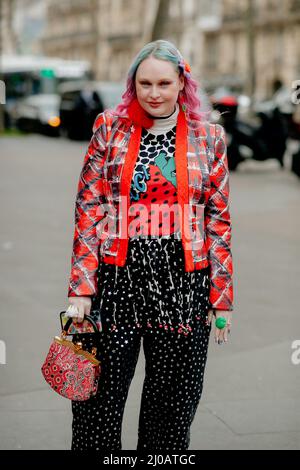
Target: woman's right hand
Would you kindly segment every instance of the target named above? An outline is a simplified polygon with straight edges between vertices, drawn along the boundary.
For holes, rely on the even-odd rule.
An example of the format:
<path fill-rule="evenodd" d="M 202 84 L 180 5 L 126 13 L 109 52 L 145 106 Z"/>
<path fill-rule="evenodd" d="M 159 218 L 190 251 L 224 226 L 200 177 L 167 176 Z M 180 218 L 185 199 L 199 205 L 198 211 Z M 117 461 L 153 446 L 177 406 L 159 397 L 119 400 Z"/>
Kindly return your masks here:
<path fill-rule="evenodd" d="M 88 315 L 90 314 L 92 302 L 91 297 L 87 296 L 70 296 L 72 297 L 68 297 L 69 305 L 71 305 L 75 307 L 78 312 L 78 315 L 74 316 L 73 319 L 73 323 L 82 323 L 84 319 L 84 315 Z"/>

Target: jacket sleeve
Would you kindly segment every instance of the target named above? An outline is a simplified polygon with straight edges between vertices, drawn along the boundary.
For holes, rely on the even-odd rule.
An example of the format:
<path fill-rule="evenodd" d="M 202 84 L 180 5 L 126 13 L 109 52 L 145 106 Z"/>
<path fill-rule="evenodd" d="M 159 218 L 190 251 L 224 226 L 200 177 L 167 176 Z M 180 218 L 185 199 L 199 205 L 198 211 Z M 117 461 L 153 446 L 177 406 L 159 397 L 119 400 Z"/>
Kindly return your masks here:
<path fill-rule="evenodd" d="M 215 124 L 214 152 L 210 178 L 211 182 L 211 188 L 205 211 L 206 240 L 210 269 L 210 308 L 222 310 L 233 310 L 233 285 L 232 281 L 233 273 L 233 269 L 231 247 L 231 221 L 229 207 L 229 175 L 225 132 L 223 127 L 219 124 Z"/>
<path fill-rule="evenodd" d="M 93 125 L 93 134 L 90 141 L 84 158 L 83 165 L 79 179 L 76 199 L 75 204 L 75 227 L 73 241 L 73 247 L 71 263 L 71 272 L 68 292 L 68 296 L 86 296 L 95 295 L 97 288 L 97 278 L 99 247 L 99 238 L 97 235 L 97 225 L 103 216 L 100 212 L 99 207 L 103 201 L 102 180 L 102 172 L 105 156 L 107 133 L 105 114 L 101 113 L 96 118 Z"/>

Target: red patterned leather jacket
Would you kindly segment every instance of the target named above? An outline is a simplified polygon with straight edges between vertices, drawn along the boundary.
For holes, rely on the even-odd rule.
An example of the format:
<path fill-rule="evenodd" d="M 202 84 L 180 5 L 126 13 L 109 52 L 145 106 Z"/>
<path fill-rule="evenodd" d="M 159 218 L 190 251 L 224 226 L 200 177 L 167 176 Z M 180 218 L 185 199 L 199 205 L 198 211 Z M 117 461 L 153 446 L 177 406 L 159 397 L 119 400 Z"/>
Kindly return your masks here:
<path fill-rule="evenodd" d="M 97 271 L 100 262 L 125 266 L 128 244 L 127 228 L 129 195 L 132 175 L 139 150 L 142 128 L 133 124 L 129 119 L 117 117 L 107 110 L 98 115 L 94 123 L 92 136 L 85 157 L 78 185 L 78 191 L 75 206 L 75 227 L 68 296 L 89 296 L 97 293 Z M 178 203 L 182 211 L 181 226 L 181 238 L 184 250 L 185 262 L 185 271 L 193 271 L 210 266 L 210 307 L 222 310 L 233 310 L 233 300 L 231 238 L 231 222 L 229 208 L 229 176 L 224 128 L 220 125 L 188 120 L 181 109 L 177 120 L 175 159 Z"/>

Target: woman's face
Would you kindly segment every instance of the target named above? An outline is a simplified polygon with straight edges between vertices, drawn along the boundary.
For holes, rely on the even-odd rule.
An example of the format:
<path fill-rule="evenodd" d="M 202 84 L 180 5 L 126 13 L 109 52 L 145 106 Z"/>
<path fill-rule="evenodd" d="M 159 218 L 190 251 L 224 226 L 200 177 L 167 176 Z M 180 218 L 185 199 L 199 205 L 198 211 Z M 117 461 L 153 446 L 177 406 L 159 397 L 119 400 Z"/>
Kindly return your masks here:
<path fill-rule="evenodd" d="M 184 78 L 179 76 L 174 67 L 173 64 L 165 60 L 160 60 L 153 57 L 149 57 L 142 62 L 137 69 L 135 82 L 137 98 L 139 103 L 146 112 L 154 117 L 167 116 L 171 114 L 174 110 L 175 105 L 177 101 L 179 92 L 184 88 Z"/>

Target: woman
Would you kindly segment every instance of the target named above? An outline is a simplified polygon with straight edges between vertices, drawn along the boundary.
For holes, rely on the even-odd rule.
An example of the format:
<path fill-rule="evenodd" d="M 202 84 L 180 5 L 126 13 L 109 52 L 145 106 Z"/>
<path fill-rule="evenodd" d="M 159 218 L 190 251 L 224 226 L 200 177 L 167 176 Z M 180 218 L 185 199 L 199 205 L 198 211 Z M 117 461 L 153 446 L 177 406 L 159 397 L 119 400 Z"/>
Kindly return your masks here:
<path fill-rule="evenodd" d="M 72 449 L 121 450 L 121 429 L 125 403 L 138 358 L 142 337 L 146 366 L 140 412 L 137 450 L 152 451 L 189 449 L 191 427 L 201 396 L 212 317 L 223 317 L 215 330 L 215 340 L 220 344 L 227 341 L 233 308 L 231 238 L 231 226 L 228 201 L 229 193 L 228 171 L 224 129 L 219 125 L 209 124 L 201 111 L 197 91 L 197 82 L 192 78 L 190 68 L 174 45 L 161 39 L 143 47 L 130 67 L 123 102 L 113 111 L 104 111 L 95 120 L 92 137 L 85 157 L 76 200 L 75 229 L 69 295 L 71 315 L 80 323 L 93 306 L 100 307 L 103 329 L 98 347 L 103 372 L 97 396 L 85 402 L 72 402 L 73 420 Z"/>

